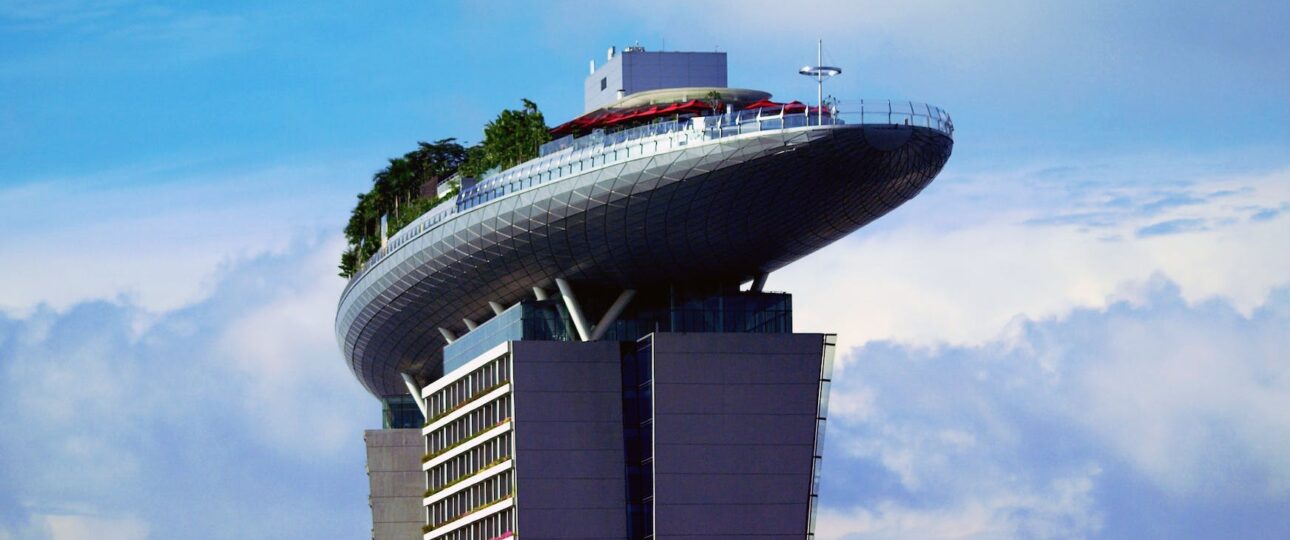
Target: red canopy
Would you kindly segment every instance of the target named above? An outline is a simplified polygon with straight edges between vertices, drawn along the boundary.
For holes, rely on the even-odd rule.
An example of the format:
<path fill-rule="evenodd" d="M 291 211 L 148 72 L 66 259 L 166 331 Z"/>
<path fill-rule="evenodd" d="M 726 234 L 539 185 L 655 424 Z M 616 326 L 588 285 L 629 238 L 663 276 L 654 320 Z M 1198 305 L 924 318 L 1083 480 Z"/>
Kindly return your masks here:
<path fill-rule="evenodd" d="M 783 108 L 784 112 L 792 113 L 807 110 L 807 106 L 801 102 L 795 101 L 787 103 L 779 103 L 771 101 L 767 99 L 763 99 L 747 105 L 743 110 L 749 110 L 769 108 L 779 109 Z"/>
<path fill-rule="evenodd" d="M 611 127 L 627 123 L 647 122 L 655 119 L 682 114 L 700 115 L 713 110 L 713 104 L 700 100 L 691 100 L 683 102 L 647 105 L 629 109 L 610 111 L 603 110 L 587 114 L 560 125 L 550 130 L 552 137 L 560 137 L 577 132 L 581 133 L 597 129 Z M 805 111 L 814 113 L 816 109 L 797 101 L 786 103 L 777 103 L 764 98 L 744 107 L 743 110 L 768 109 L 782 110 L 786 113 L 796 113 Z"/>
<path fill-rule="evenodd" d="M 599 111 L 579 117 L 553 128 L 550 132 L 552 136 L 559 137 L 578 131 L 589 131 L 595 129 L 609 127 L 629 122 L 647 121 L 663 117 L 681 114 L 698 114 L 712 109 L 711 104 L 698 100 L 663 104 L 647 105 L 631 109 L 616 111 Z"/>
<path fill-rule="evenodd" d="M 768 99 L 762 99 L 748 105 L 744 107 L 744 110 L 749 110 L 762 108 L 779 107 L 783 106 L 783 104 L 772 101 Z"/>

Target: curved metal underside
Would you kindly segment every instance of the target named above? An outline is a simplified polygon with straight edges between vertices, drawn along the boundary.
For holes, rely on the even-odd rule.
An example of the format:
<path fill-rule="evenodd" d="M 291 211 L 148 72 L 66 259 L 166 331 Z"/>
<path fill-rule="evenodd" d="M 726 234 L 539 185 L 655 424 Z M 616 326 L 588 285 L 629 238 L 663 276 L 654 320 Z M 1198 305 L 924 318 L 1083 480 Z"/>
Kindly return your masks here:
<path fill-rule="evenodd" d="M 532 286 L 550 287 L 557 276 L 575 282 L 635 289 L 660 283 L 744 279 L 780 268 L 843 237 L 906 202 L 929 184 L 949 158 L 953 144 L 950 136 L 930 128 L 902 126 L 825 126 L 739 136 L 617 163 L 543 185 L 474 208 L 409 241 L 360 278 L 342 298 L 335 326 L 342 350 L 358 380 L 377 397 L 406 394 L 401 371 L 432 379 L 439 376 L 444 340 L 436 327 L 464 331 L 463 317 L 483 321 L 492 316 L 488 301 L 510 305 L 532 294 Z"/>

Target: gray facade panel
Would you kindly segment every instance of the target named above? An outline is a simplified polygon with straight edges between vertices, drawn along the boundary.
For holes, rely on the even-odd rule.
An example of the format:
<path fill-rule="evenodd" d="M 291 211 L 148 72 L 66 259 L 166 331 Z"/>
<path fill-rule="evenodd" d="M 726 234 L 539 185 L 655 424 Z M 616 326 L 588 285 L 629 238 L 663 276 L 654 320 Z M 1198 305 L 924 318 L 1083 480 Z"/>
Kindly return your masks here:
<path fill-rule="evenodd" d="M 522 510 L 527 511 L 533 509 L 569 509 L 568 499 L 582 500 L 583 509 L 603 509 L 621 513 L 625 511 L 623 501 L 615 498 L 603 498 L 603 494 L 622 488 L 621 475 L 611 478 L 527 478 L 522 487 L 522 494 L 525 498 Z"/>
<path fill-rule="evenodd" d="M 812 440 L 801 444 L 742 446 L 725 446 L 717 453 L 708 445 L 684 445 L 656 443 L 655 452 L 657 459 L 667 462 L 669 471 L 679 474 L 739 474 L 760 471 L 772 471 L 784 473 L 810 474 L 810 462 L 802 462 L 801 455 L 812 451 Z"/>
<path fill-rule="evenodd" d="M 679 505 L 694 504 L 756 505 L 803 503 L 809 494 L 809 486 L 801 483 L 802 475 L 790 473 L 770 474 L 750 473 L 746 474 L 656 474 L 656 482 L 662 488 L 654 495 L 660 503 Z"/>
<path fill-rule="evenodd" d="M 625 519 L 622 517 L 623 511 L 619 508 L 612 512 L 599 508 L 580 509 L 576 508 L 543 508 L 525 509 L 521 508 L 518 513 L 519 529 L 524 539 L 555 540 L 589 539 L 602 540 L 626 539 Z"/>
<path fill-rule="evenodd" d="M 686 383 L 659 386 L 675 397 L 656 405 L 659 414 L 676 413 L 692 413 L 715 414 L 723 413 L 776 415 L 798 413 L 815 405 L 816 399 L 810 392 L 818 386 L 817 382 L 805 383 L 729 384 L 715 387 L 711 384 L 701 383 Z"/>
<path fill-rule="evenodd" d="M 567 421 L 617 422 L 621 420 L 621 413 L 614 409 L 600 406 L 607 400 L 621 399 L 621 390 L 574 392 L 554 391 L 556 390 L 536 391 L 530 389 L 525 392 L 534 398 L 529 402 L 524 414 L 529 417 L 539 417 L 552 422 Z M 529 381 L 524 381 L 526 388 Z"/>
<path fill-rule="evenodd" d="M 364 436 L 367 453 L 367 465 L 369 480 L 369 502 L 373 519 L 372 536 L 374 540 L 403 540 L 420 537 L 420 529 L 424 521 L 424 511 L 422 505 L 422 495 L 425 490 L 425 476 L 421 469 L 420 459 L 424 452 L 424 441 L 419 429 L 384 429 L 365 431 Z"/>
<path fill-rule="evenodd" d="M 753 507 L 746 505 L 678 505 L 660 504 L 656 510 L 656 537 L 669 539 L 686 537 L 709 538 L 728 536 L 740 538 L 770 537 L 800 540 L 805 537 L 808 506 L 804 502 L 799 504 L 764 505 Z"/>
<path fill-rule="evenodd" d="M 665 342 L 661 344 L 667 347 L 668 354 L 695 353 L 745 353 L 750 359 L 765 354 L 780 354 L 801 355 L 804 348 L 814 344 L 822 349 L 822 335 L 805 333 L 791 334 L 755 334 L 733 333 L 699 334 L 668 333 L 659 335 Z M 714 375 L 722 374 L 725 370 L 718 370 Z"/>
<path fill-rule="evenodd" d="M 807 531 L 819 383 L 824 337 L 817 334 L 697 334 L 655 333 L 652 346 L 654 393 L 654 484 L 656 536 L 692 535 L 697 537 L 779 535 L 802 538 Z M 767 399 L 777 401 L 778 414 L 748 413 L 744 411 L 765 411 Z M 719 398 L 696 397 L 706 392 Z M 715 406 L 705 413 L 700 405 Z"/>
<path fill-rule="evenodd" d="M 621 422 L 591 422 L 553 421 L 537 420 L 523 409 L 517 396 L 516 418 L 517 426 L 516 448 L 521 451 L 529 449 L 542 450 L 610 450 L 622 448 Z"/>
<path fill-rule="evenodd" d="M 617 101 L 617 91 L 622 90 L 625 96 L 644 91 L 665 88 L 700 87 L 728 87 L 726 52 L 675 52 L 625 51 L 604 62 L 584 82 L 584 112 L 589 112 Z"/>
<path fill-rule="evenodd" d="M 614 383 L 620 380 L 621 376 L 616 365 L 601 365 L 574 363 L 553 363 L 544 366 L 528 367 L 516 366 L 517 390 L 519 385 L 524 385 L 525 391 L 566 391 L 570 384 L 575 384 L 584 388 L 589 392 L 615 388 Z"/>
<path fill-rule="evenodd" d="M 655 433 L 656 443 L 701 445 L 705 444 L 727 446 L 769 446 L 799 443 L 813 440 L 816 421 L 816 414 L 785 416 L 753 415 L 721 415 L 661 413 L 655 412 Z M 669 398 L 666 388 L 655 387 L 656 402 Z"/>
<path fill-rule="evenodd" d="M 809 384 L 808 380 L 811 376 L 810 367 L 788 361 L 792 355 L 750 350 L 746 352 L 715 352 L 711 353 L 693 352 L 678 352 L 674 354 L 687 360 L 672 367 L 675 377 L 668 382 L 683 384 L 699 384 L 715 386 L 724 385 L 773 385 L 780 386 Z M 744 369 L 731 369 L 725 370 L 712 368 L 730 364 L 741 365 Z M 819 377 L 817 369 L 814 377 Z"/>
<path fill-rule="evenodd" d="M 666 537 L 669 540 L 708 540 L 714 538 L 736 538 L 739 540 L 801 540 L 801 534 L 773 534 L 769 535 L 763 534 L 751 534 L 733 533 L 731 534 L 699 534 L 695 535 L 687 534 L 671 534 Z"/>
<path fill-rule="evenodd" d="M 617 90 L 624 89 L 623 80 L 623 69 L 622 56 L 618 55 L 613 59 L 600 65 L 594 73 L 586 78 L 584 82 L 584 112 L 589 112 L 604 106 L 616 100 Z M 602 90 L 601 82 L 602 78 L 606 82 Z"/>
<path fill-rule="evenodd" d="M 622 448 L 596 450 L 588 449 L 547 449 L 523 448 L 523 454 L 527 460 L 524 465 L 529 466 L 524 473 L 524 479 L 599 478 L 622 477 Z"/>
<path fill-rule="evenodd" d="M 512 343 L 515 432 L 515 456 L 518 530 L 526 538 L 624 538 L 626 534 L 626 489 L 623 456 L 620 356 L 617 342 L 547 342 L 525 341 Z"/>

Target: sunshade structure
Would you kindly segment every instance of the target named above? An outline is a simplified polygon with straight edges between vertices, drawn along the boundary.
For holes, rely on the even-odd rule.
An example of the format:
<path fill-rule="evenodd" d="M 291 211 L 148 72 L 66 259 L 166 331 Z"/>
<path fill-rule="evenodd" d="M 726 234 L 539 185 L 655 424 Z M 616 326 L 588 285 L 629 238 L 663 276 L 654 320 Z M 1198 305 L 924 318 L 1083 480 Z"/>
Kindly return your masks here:
<path fill-rule="evenodd" d="M 678 116 L 697 116 L 713 113 L 723 108 L 723 101 L 712 102 L 694 99 L 665 104 L 653 104 L 624 109 L 602 109 L 589 113 L 553 128 L 550 132 L 553 137 L 585 133 L 598 129 L 602 129 L 631 124 L 647 123 L 657 119 Z M 763 98 L 742 107 L 741 110 L 767 109 L 770 114 L 807 112 L 815 113 L 816 109 L 797 101 L 782 103 Z"/>
<path fill-rule="evenodd" d="M 682 115 L 693 116 L 714 111 L 714 104 L 699 100 L 688 100 L 688 101 L 665 104 L 655 104 L 621 110 L 603 109 L 587 114 L 555 127 L 550 131 L 553 138 L 575 133 L 579 133 L 621 125 L 628 123 L 647 122 L 659 118 Z M 715 106 L 720 107 L 719 102 Z"/>

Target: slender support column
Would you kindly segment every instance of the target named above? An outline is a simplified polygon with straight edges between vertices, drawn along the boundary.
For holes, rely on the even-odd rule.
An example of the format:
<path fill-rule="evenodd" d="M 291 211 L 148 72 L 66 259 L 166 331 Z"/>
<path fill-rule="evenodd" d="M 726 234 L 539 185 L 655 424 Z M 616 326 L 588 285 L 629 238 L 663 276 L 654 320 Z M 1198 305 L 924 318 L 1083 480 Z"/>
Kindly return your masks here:
<path fill-rule="evenodd" d="M 489 301 L 489 304 L 495 315 L 500 315 L 506 310 L 500 303 L 493 301 Z"/>
<path fill-rule="evenodd" d="M 536 299 L 540 301 L 547 300 L 549 298 L 548 294 L 545 290 L 540 287 L 534 287 L 532 288 Z"/>
<path fill-rule="evenodd" d="M 590 336 L 587 321 L 570 285 L 562 277 L 555 280 L 565 304 L 569 311 L 574 323 L 577 332 L 581 341 L 588 341 Z"/>
<path fill-rule="evenodd" d="M 424 399 L 422 395 L 420 387 L 412 376 L 406 373 L 400 373 L 411 395 L 413 396 L 418 408 L 421 412 L 424 418 L 429 418 Z"/>
<path fill-rule="evenodd" d="M 762 272 L 755 276 L 749 291 L 758 292 L 762 292 L 766 283 L 768 277 L 768 273 Z"/>
<path fill-rule="evenodd" d="M 463 318 L 462 321 L 471 332 L 477 328 L 478 324 L 472 320 L 468 318 Z"/>
<path fill-rule="evenodd" d="M 450 330 L 442 327 L 438 327 L 438 330 L 447 342 L 450 344 L 456 341 L 457 338 L 455 334 Z"/>
<path fill-rule="evenodd" d="M 596 341 L 603 337 L 610 327 L 617 319 L 635 295 L 636 291 L 631 289 L 627 289 L 622 292 L 596 325 L 591 336 L 590 341 Z"/>

